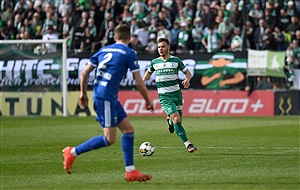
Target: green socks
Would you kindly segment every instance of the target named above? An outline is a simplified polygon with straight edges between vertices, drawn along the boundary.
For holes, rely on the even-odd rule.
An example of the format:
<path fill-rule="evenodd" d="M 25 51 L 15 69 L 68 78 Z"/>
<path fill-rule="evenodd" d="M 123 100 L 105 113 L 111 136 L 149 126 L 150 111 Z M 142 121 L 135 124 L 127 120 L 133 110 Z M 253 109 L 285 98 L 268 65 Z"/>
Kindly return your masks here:
<path fill-rule="evenodd" d="M 179 123 L 174 124 L 174 128 L 177 135 L 182 141 L 182 142 L 186 142 L 188 140 L 186 134 L 185 130 L 181 124 L 181 122 Z"/>

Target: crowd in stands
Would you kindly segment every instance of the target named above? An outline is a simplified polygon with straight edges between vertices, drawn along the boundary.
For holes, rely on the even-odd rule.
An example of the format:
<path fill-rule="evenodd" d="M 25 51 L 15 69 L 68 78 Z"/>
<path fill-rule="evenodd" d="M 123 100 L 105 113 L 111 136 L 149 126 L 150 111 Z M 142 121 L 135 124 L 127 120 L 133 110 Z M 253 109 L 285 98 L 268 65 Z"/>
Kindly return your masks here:
<path fill-rule="evenodd" d="M 129 45 L 138 52 L 157 53 L 156 40 L 162 37 L 169 39 L 172 53 L 186 53 L 232 51 L 242 51 L 247 49 L 283 51 L 287 51 L 287 65 L 299 67 L 300 53 L 300 0 L 249 0 L 244 6 L 244 0 L 114 0 L 0 0 L 0 40 L 23 39 L 68 39 L 68 49 L 77 52 L 94 52 L 102 46 L 114 43 L 114 29 L 116 25 L 123 23 L 130 25 L 132 37 Z M 47 52 L 56 52 L 56 47 L 52 44 L 47 44 Z"/>
<path fill-rule="evenodd" d="M 241 51 L 246 49 L 287 51 L 289 61 L 299 65 L 300 53 L 300 0 L 249 0 L 247 4 L 243 5 L 244 0 L 147 0 L 54 0 L 0 0 L 0 29 L 0 40 L 19 39 L 59 39 L 66 38 L 70 40 L 69 48 L 79 52 L 86 51 L 93 52 L 102 46 L 114 43 L 114 29 L 117 24 L 124 23 L 130 26 L 132 35 L 130 46 L 137 51 L 145 51 L 149 53 L 156 53 L 156 39 L 163 37 L 168 38 L 171 43 L 171 49 L 173 53 L 192 52 Z M 56 49 L 49 47 L 51 52 Z M 244 15 L 243 11 L 244 7 L 246 11 Z"/>

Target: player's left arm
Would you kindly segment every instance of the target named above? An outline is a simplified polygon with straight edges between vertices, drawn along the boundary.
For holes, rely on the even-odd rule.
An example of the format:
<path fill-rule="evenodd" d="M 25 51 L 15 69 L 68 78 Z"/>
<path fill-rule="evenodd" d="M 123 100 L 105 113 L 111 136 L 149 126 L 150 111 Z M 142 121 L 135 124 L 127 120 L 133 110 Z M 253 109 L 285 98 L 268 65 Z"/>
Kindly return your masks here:
<path fill-rule="evenodd" d="M 183 87 L 185 88 L 189 88 L 190 84 L 190 81 L 192 76 L 189 70 L 187 69 L 183 72 L 186 76 L 186 77 L 182 82 Z"/>
<path fill-rule="evenodd" d="M 87 84 L 90 72 L 94 70 L 95 67 L 89 63 L 88 63 L 84 69 L 81 73 L 80 82 L 80 95 L 78 105 L 82 108 L 83 108 L 88 105 L 87 87 Z"/>
<path fill-rule="evenodd" d="M 147 72 L 145 72 L 142 80 L 145 81 L 149 79 L 151 76 L 152 74 L 153 73 L 148 70 L 145 71 Z"/>

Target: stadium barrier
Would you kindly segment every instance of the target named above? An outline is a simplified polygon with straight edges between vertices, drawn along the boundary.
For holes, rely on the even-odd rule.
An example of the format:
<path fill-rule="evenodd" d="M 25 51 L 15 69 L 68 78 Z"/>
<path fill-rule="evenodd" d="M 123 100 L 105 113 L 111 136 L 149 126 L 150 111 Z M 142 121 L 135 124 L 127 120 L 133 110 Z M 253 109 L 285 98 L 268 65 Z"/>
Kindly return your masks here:
<path fill-rule="evenodd" d="M 286 92 L 282 91 L 262 90 L 252 92 L 250 95 L 244 91 L 230 90 L 183 90 L 184 103 L 183 112 L 185 116 L 194 116 L 198 117 L 203 116 L 262 116 L 285 115 L 300 115 L 299 111 L 300 105 L 299 101 L 300 97 L 300 91 L 292 91 Z M 36 92 L 24 92 L 20 93 L 4 92 L 0 92 L 2 98 L 0 115 L 5 116 L 63 116 L 63 101 L 62 94 L 58 92 L 50 92 L 46 93 Z M 145 109 L 145 103 L 138 91 L 120 91 L 119 98 L 129 116 L 166 116 L 159 102 L 156 91 L 150 90 L 150 96 L 154 103 L 155 108 L 154 112 L 150 112 Z M 68 93 L 68 103 L 67 107 L 68 115 L 73 116 L 96 116 L 93 107 L 93 102 L 91 99 L 88 106 L 82 109 L 77 105 L 79 95 L 79 91 L 73 91 Z M 92 100 L 92 91 L 88 91 L 88 95 Z"/>
<path fill-rule="evenodd" d="M 20 49 L 20 44 L 16 44 L 12 41 L 0 41 L 1 49 L 0 69 L 1 105 L 0 115 L 7 116 L 29 116 L 33 115 L 38 116 L 89 116 L 95 115 L 91 105 L 82 110 L 77 105 L 79 85 L 79 77 L 81 72 L 87 63 L 91 54 L 66 54 L 66 41 L 52 41 L 52 43 L 62 43 L 62 47 L 55 53 L 44 53 L 26 52 Z M 184 107 L 184 114 L 188 116 L 255 116 L 259 115 L 263 116 L 272 115 L 299 115 L 299 91 L 255 91 L 249 95 L 249 93 L 244 91 L 246 83 L 246 78 L 241 82 L 229 87 L 231 90 L 223 90 L 219 89 L 211 90 L 204 90 L 207 88 L 201 84 L 201 78 L 206 69 L 211 69 L 212 65 L 208 62 L 215 55 L 211 53 L 193 54 L 180 54 L 180 57 L 191 72 L 193 76 L 191 80 L 191 89 L 183 91 L 185 104 Z M 135 81 L 129 71 L 124 78 L 120 85 L 121 92 L 119 97 L 129 115 L 132 116 L 152 115 L 154 116 L 165 115 L 159 104 L 155 90 L 155 77 L 153 74 L 146 84 L 149 90 L 153 90 L 150 94 L 155 103 L 155 111 L 150 113 L 144 109 L 143 101 L 139 95 L 135 90 Z M 227 66 L 242 72 L 246 77 L 248 52 L 233 52 L 234 58 Z M 158 55 L 146 54 L 139 54 L 140 71 L 142 76 L 150 64 L 151 60 Z M 89 91 L 92 90 L 94 76 L 91 72 L 89 79 Z M 33 43 L 49 43 L 49 41 L 30 41 Z M 180 81 L 184 79 L 184 75 L 180 72 L 179 77 Z M 268 55 L 260 51 L 259 57 Z M 286 78 L 278 78 L 278 82 L 283 82 Z M 255 53 L 253 55 L 252 60 L 256 60 Z M 21 45 L 28 42 L 22 41 Z M 90 91 L 88 95 L 92 96 Z M 267 69 L 270 67 L 266 64 Z"/>

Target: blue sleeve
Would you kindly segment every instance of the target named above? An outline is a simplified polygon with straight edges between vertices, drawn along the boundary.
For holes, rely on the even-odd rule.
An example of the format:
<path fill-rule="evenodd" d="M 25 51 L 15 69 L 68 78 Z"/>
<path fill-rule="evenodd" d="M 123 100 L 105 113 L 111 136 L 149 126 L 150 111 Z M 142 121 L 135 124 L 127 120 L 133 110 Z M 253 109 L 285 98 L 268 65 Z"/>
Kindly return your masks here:
<path fill-rule="evenodd" d="M 130 51 L 128 58 L 129 61 L 129 65 L 128 65 L 131 72 L 134 72 L 139 71 L 140 68 L 138 62 L 138 58 L 135 52 L 134 51 Z"/>
<path fill-rule="evenodd" d="M 95 67 L 97 67 L 99 62 L 98 59 L 98 57 L 101 51 L 100 50 L 93 55 L 92 56 L 89 61 L 89 63 Z"/>

